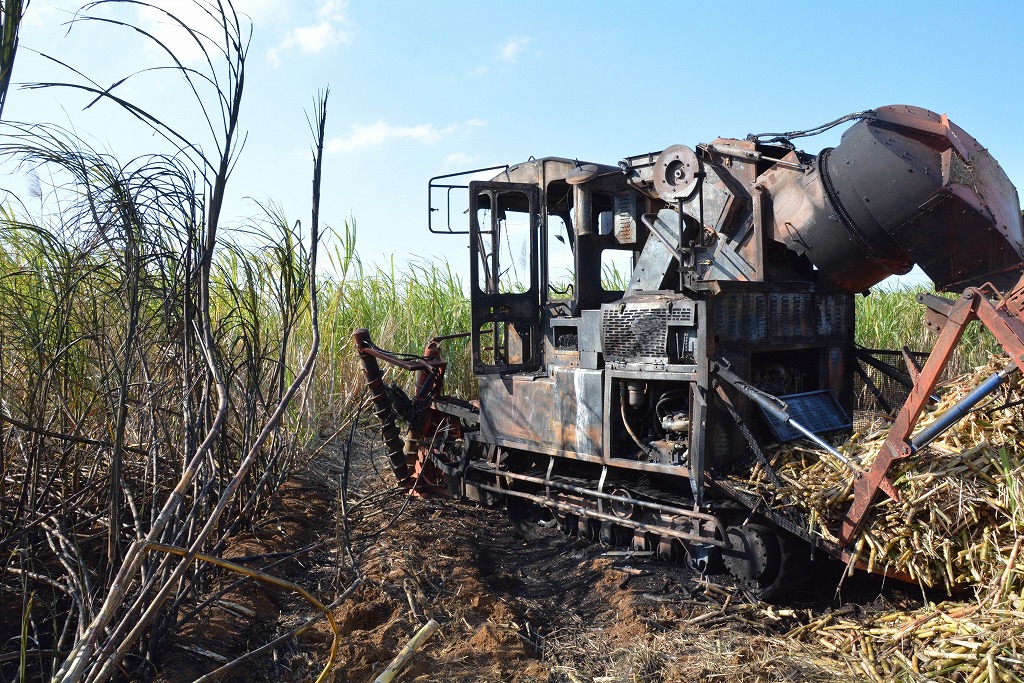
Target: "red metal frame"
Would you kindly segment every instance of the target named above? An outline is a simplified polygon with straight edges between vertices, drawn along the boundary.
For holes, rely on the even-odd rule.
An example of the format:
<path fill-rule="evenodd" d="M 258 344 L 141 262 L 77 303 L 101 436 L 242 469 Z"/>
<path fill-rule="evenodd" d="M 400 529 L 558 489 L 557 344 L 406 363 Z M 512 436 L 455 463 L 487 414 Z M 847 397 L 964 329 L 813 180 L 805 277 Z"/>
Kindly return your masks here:
<path fill-rule="evenodd" d="M 416 495 L 448 493 L 444 473 L 433 464 L 432 457 L 444 456 L 435 446 L 434 439 L 442 430 L 459 439 L 462 435 L 459 421 L 433 407 L 433 398 L 443 396 L 444 378 L 447 362 L 442 355 L 440 341 L 465 335 L 452 335 L 430 338 L 421 358 L 403 358 L 373 345 L 367 330 L 361 328 L 353 334 L 378 416 L 381 421 L 393 469 L 401 487 Z M 383 374 L 377 359 L 411 372 L 417 372 L 413 401 L 422 411 L 422 419 L 415 425 L 410 425 L 403 437 L 396 426 L 393 406 L 384 389 Z M 430 442 L 424 446 L 425 435 L 430 435 Z"/>
<path fill-rule="evenodd" d="M 858 475 L 854 485 L 854 500 L 844 519 L 839 537 L 841 545 L 848 546 L 863 524 L 869 509 L 875 501 L 880 490 L 895 500 L 900 499 L 888 473 L 893 464 L 912 455 L 910 439 L 922 412 L 962 336 L 967 325 L 976 320 L 989 329 L 1017 366 L 1024 371 L 1024 277 L 1022 277 L 1007 296 L 994 304 L 980 287 L 968 289 L 949 309 L 934 347 L 914 386 L 891 428 L 888 436 L 870 471 Z M 928 319 L 934 323 L 937 316 L 933 308 Z"/>

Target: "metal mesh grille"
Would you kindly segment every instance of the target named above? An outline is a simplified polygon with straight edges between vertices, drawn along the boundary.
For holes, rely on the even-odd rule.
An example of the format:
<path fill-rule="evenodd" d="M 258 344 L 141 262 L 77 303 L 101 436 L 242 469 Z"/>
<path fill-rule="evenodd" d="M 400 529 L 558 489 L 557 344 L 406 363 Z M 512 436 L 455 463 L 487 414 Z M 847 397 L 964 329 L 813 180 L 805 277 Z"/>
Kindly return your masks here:
<path fill-rule="evenodd" d="M 854 427 L 858 430 L 869 430 L 872 425 L 888 424 L 879 421 L 880 417 L 885 415 L 886 411 L 867 384 L 860 375 L 854 375 L 855 411 Z M 860 361 L 857 361 L 890 408 L 897 412 L 905 402 L 909 394 L 909 389 L 899 382 L 878 370 Z M 906 365 L 901 352 L 888 350 L 870 350 L 871 355 L 906 374 Z M 954 378 L 957 371 L 951 362 L 940 377 L 940 382 Z M 911 352 L 912 356 L 920 367 L 924 367 L 929 354 L 924 352 Z"/>
<path fill-rule="evenodd" d="M 721 339 L 732 340 L 760 341 L 766 337 L 767 303 L 764 293 L 731 293 L 716 298 L 714 309 L 714 329 Z"/>
<path fill-rule="evenodd" d="M 841 335 L 849 323 L 852 297 L 845 295 L 815 295 L 799 292 L 752 292 L 725 294 L 716 298 L 713 314 L 716 332 L 722 340 L 760 342 L 769 337 L 778 340 L 805 339 L 814 336 L 830 336 Z"/>
<path fill-rule="evenodd" d="M 845 329 L 849 317 L 850 307 L 853 301 L 850 296 L 820 296 L 816 299 L 815 316 L 816 331 L 818 335 L 827 336 L 836 334 Z"/>
<path fill-rule="evenodd" d="M 603 309 L 603 353 L 608 360 L 619 360 L 642 359 L 662 360 L 667 359 L 668 326 L 672 325 L 693 325 L 693 309 L 689 307 L 659 308 L 627 306 L 621 309 L 617 307 L 607 307 Z"/>
<path fill-rule="evenodd" d="M 909 394 L 909 390 L 897 381 L 878 370 L 862 362 L 858 361 L 868 377 L 891 408 L 896 408 L 904 403 Z M 857 411 L 878 412 L 885 412 L 874 393 L 862 377 L 858 373 L 855 377 L 855 406 Z M 894 367 L 901 369 L 904 364 L 901 353 L 894 351 L 873 351 L 872 355 Z M 924 359 L 918 362 L 924 363 Z"/>
<path fill-rule="evenodd" d="M 829 390 L 818 391 L 779 397 L 787 404 L 788 412 L 793 419 L 814 433 L 819 434 L 850 427 L 850 420 Z M 766 417 L 779 440 L 786 442 L 804 437 L 801 433 L 787 424 L 784 424 L 765 411 Z"/>
<path fill-rule="evenodd" d="M 771 333 L 773 337 L 782 339 L 801 338 L 809 335 L 809 323 L 810 295 L 795 293 L 772 293 L 769 298 L 770 310 Z"/>

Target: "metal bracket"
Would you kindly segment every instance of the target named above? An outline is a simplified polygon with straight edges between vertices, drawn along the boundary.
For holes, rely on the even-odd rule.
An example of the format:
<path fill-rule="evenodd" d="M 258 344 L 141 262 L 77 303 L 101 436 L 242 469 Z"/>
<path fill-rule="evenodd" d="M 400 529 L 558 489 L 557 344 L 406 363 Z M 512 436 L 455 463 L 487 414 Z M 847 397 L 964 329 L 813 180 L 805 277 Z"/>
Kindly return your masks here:
<path fill-rule="evenodd" d="M 550 455 L 548 466 L 546 472 L 545 479 L 548 483 L 552 480 L 552 476 L 555 463 L 555 457 Z M 545 498 L 551 499 L 551 492 L 550 485 L 549 483 L 545 485 Z"/>

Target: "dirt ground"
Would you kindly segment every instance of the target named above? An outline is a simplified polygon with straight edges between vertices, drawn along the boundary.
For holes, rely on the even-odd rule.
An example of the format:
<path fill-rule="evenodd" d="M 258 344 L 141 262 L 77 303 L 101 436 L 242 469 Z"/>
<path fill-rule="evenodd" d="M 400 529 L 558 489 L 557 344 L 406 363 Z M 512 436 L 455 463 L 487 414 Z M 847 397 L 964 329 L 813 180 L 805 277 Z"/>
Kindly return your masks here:
<path fill-rule="evenodd" d="M 702 577 L 690 570 L 586 543 L 538 526 L 523 534 L 502 511 L 448 499 L 409 499 L 395 490 L 383 457 L 365 446 L 354 448 L 346 500 L 349 524 L 342 525 L 340 486 L 344 471 L 344 445 L 321 452 L 302 475 L 282 490 L 279 509 L 255 529 L 237 537 L 226 555 L 246 565 L 299 584 L 332 609 L 341 643 L 327 681 L 370 683 L 423 624 L 434 618 L 441 627 L 396 679 L 403 681 L 501 681 L 511 683 L 621 683 L 669 681 L 862 681 L 863 673 L 843 657 L 784 637 L 789 630 L 824 612 L 853 613 L 866 609 L 919 604 L 922 596 L 866 577 L 848 580 L 837 595 L 842 568 L 824 564 L 810 585 L 772 606 L 758 601 L 723 575 Z M 310 603 L 288 590 L 247 581 L 224 595 L 183 630 L 158 664 L 164 682 L 188 681 L 264 644 L 317 613 Z M 234 671 L 230 681 L 314 681 L 328 662 L 333 631 L 323 618 L 296 638 L 290 638 Z M 337 599 L 359 576 L 362 582 L 344 600 Z M 227 587 L 238 575 L 225 574 L 221 585 Z"/>

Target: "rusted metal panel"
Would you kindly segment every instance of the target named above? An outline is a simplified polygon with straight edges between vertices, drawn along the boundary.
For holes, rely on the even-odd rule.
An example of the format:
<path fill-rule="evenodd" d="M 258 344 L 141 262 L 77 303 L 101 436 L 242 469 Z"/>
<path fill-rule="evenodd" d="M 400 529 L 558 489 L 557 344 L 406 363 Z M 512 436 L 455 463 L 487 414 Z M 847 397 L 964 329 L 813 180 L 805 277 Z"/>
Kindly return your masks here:
<path fill-rule="evenodd" d="M 594 370 L 554 367 L 552 376 L 535 378 L 528 376 L 480 377 L 481 435 L 484 439 L 498 438 L 511 439 L 525 446 L 546 446 L 568 453 L 597 456 L 602 453 L 602 372 Z"/>

